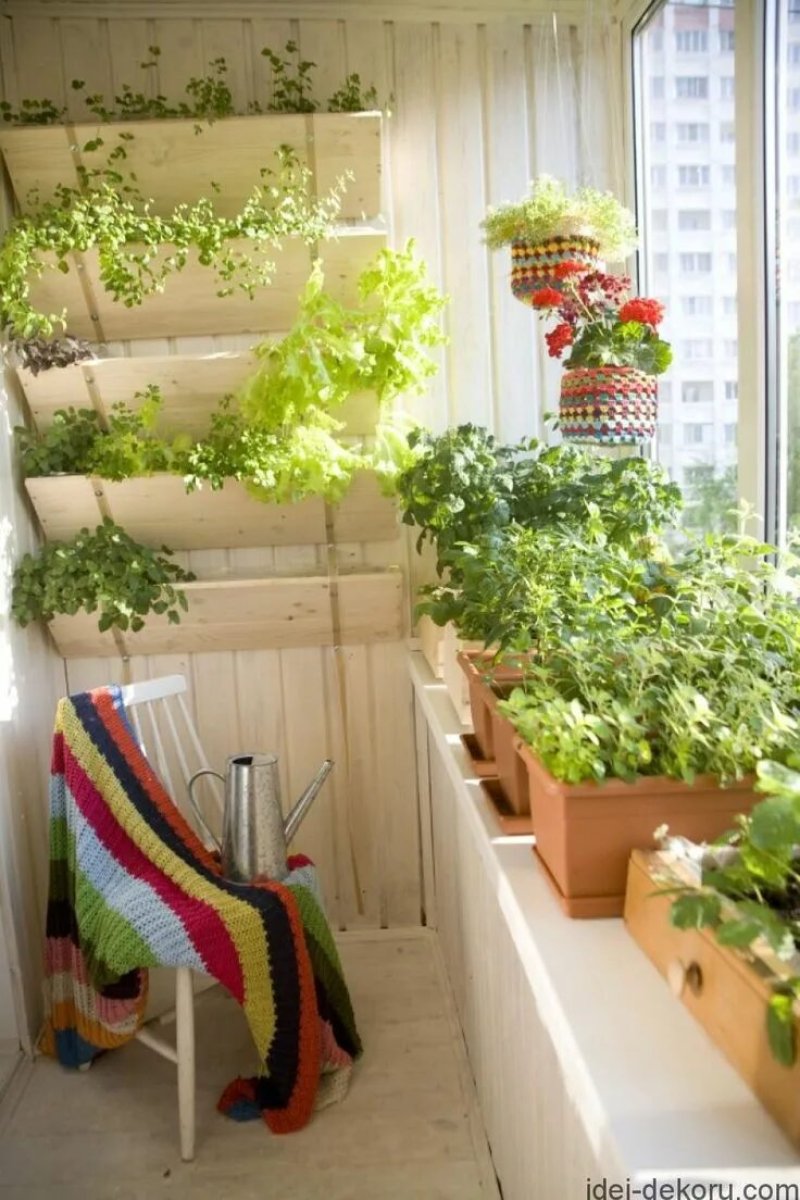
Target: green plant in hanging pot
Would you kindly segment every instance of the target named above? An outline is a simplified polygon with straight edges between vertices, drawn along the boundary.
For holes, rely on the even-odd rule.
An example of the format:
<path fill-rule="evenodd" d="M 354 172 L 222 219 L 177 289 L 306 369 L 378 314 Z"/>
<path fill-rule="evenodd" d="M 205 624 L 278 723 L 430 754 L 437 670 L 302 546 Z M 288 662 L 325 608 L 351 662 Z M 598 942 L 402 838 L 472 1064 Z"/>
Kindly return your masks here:
<path fill-rule="evenodd" d="M 531 183 L 529 195 L 516 203 L 490 209 L 482 224 L 487 245 L 493 250 L 510 245 L 512 257 L 511 285 L 514 296 L 529 305 L 533 291 L 547 283 L 558 285 L 554 268 L 564 262 L 579 263 L 587 270 L 596 268 L 599 261 L 614 263 L 623 261 L 635 247 L 637 237 L 634 216 L 609 192 L 583 186 L 571 194 L 562 182 L 544 174 Z"/>
<path fill-rule="evenodd" d="M 665 371 L 672 361 L 671 347 L 657 333 L 665 310 L 658 300 L 629 296 L 630 280 L 626 277 L 585 271 L 580 264 L 565 263 L 558 270 L 562 289 L 543 287 L 532 293 L 532 304 L 539 314 L 557 318 L 557 325 L 545 335 L 550 357 L 559 358 L 567 351 L 559 405 L 559 429 L 569 441 L 606 444 L 638 444 L 649 440 L 655 433 L 657 417 L 657 376 Z"/>
<path fill-rule="evenodd" d="M 142 628 L 149 613 L 165 615 L 170 623 L 179 623 L 181 610 L 186 611 L 188 605 L 186 595 L 177 585 L 194 580 L 195 576 L 170 560 L 167 546 L 158 551 L 138 544 L 109 518 L 93 531 L 85 528 L 67 542 L 46 542 L 36 555 L 26 554 L 15 569 L 12 596 L 11 616 L 23 627 L 38 619 L 49 623 L 58 614 L 73 615 L 82 610 L 90 613 L 99 612 L 98 627 L 101 632 L 113 629 L 136 632 Z"/>

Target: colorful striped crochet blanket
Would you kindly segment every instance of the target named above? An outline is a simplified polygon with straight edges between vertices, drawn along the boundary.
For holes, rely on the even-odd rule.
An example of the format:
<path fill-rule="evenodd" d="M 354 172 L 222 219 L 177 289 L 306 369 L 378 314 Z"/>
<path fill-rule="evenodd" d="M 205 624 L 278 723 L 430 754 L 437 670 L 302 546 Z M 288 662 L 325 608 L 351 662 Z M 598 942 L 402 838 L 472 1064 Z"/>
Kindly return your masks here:
<path fill-rule="evenodd" d="M 138 745 L 117 686 L 64 698 L 58 706 L 51 769 L 50 816 L 50 875 L 46 938 L 46 1022 L 41 1048 L 74 1068 L 132 1039 L 142 1022 L 147 996 L 148 966 L 187 966 L 209 974 L 232 993 L 246 1015 L 263 1070 L 257 1078 L 235 1080 L 223 1093 L 219 1107 L 238 1120 L 261 1115 L 273 1132 L 291 1132 L 306 1124 L 314 1108 L 344 1093 L 353 1061 L 361 1048 L 339 959 L 317 892 L 314 866 L 302 856 L 290 860 L 291 873 L 284 883 L 234 884 L 222 878 L 216 858 L 205 848 L 171 800 Z"/>

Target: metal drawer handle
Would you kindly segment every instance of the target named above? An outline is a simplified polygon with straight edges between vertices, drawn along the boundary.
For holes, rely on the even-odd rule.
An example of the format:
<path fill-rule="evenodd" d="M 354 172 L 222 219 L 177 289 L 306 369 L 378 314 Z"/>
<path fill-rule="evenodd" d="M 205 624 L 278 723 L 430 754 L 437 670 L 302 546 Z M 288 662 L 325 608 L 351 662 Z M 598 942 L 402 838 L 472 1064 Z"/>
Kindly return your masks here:
<path fill-rule="evenodd" d="M 695 960 L 685 964 L 681 959 L 674 959 L 667 965 L 667 979 L 673 994 L 680 998 L 687 989 L 694 995 L 699 995 L 702 989 L 703 983 L 702 969 Z"/>

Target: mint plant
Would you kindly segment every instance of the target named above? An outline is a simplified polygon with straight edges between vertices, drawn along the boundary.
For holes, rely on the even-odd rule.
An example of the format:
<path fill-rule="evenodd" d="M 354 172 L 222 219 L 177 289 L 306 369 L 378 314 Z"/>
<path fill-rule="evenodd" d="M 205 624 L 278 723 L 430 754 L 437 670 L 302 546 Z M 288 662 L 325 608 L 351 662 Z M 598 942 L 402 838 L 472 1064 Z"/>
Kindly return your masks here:
<path fill-rule="evenodd" d="M 112 629 L 140 631 L 149 612 L 165 615 L 170 623 L 180 623 L 180 612 L 188 609 L 186 594 L 175 585 L 193 580 L 195 576 L 168 559 L 171 551 L 163 546 L 160 552 L 138 544 L 109 519 L 92 531 L 85 528 L 67 542 L 46 542 L 36 555 L 26 554 L 15 570 L 12 594 L 12 616 L 23 627 L 35 620 L 51 621 L 56 614 L 75 615 L 80 609 L 90 613 L 99 612 L 98 627 L 101 632 Z"/>

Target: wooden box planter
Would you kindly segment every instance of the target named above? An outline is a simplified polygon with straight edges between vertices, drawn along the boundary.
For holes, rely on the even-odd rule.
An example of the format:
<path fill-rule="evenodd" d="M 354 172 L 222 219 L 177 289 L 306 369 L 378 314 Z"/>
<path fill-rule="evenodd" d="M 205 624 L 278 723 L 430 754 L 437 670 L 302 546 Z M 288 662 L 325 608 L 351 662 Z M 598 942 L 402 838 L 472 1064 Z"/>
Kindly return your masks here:
<path fill-rule="evenodd" d="M 800 1061 L 787 1068 L 775 1059 L 768 1044 L 766 1013 L 771 990 L 763 977 L 768 973 L 758 959 L 748 959 L 720 945 L 710 930 L 679 930 L 670 924 L 669 912 L 673 896 L 653 894 L 670 883 L 662 855 L 634 851 L 629 864 L 624 914 L 627 928 L 646 955 L 668 981 L 683 1005 L 689 1010 L 795 1145 L 800 1145 Z M 800 1022 L 795 1015 L 796 1037 L 800 1043 Z"/>
<path fill-rule="evenodd" d="M 156 547 L 166 544 L 176 550 L 324 544 L 329 540 L 326 504 L 320 497 L 310 497 L 296 504 L 280 505 L 262 502 L 250 495 L 242 484 L 230 479 L 218 492 L 208 486 L 187 494 L 181 476 L 158 474 L 115 482 L 70 475 L 26 479 L 25 485 L 47 539 L 67 540 L 84 527 L 92 528 L 108 515 L 136 541 Z M 342 502 L 329 508 L 335 542 L 390 541 L 399 536 L 395 501 L 381 494 L 375 475 L 360 471 Z"/>
<path fill-rule="evenodd" d="M 750 778 L 724 789 L 710 776 L 699 777 L 692 786 L 665 776 L 641 778 L 630 784 L 619 780 L 571 785 L 553 778 L 522 738 L 517 740 L 518 751 L 527 766 L 531 815 L 536 835 L 536 853 L 565 911 L 570 917 L 584 918 L 622 916 L 628 860 L 633 849 L 655 849 L 654 831 L 665 823 L 672 833 L 696 842 L 711 841 L 732 827 L 736 814 L 749 811 L 757 801 Z"/>
<path fill-rule="evenodd" d="M 343 174 L 351 172 L 340 214 L 342 218 L 357 219 L 376 215 L 381 209 L 381 113 L 271 114 L 222 118 L 211 123 L 185 119 L 165 119 L 4 129 L 0 134 L 0 145 L 18 203 L 23 211 L 31 211 L 32 190 L 37 189 L 41 201 L 52 199 L 57 184 L 79 187 L 78 167 L 103 168 L 124 134 L 126 155 L 121 170 L 135 174 L 142 196 L 153 199 L 152 212 L 163 216 L 180 203 L 194 203 L 201 195 L 214 195 L 215 207 L 224 216 L 239 211 L 259 181 L 261 168 L 275 166 L 275 153 L 282 145 L 292 148 L 300 163 L 310 168 L 315 195 L 324 196 Z M 94 151 L 85 150 L 86 143 L 99 138 L 103 143 Z M 219 185 L 219 194 L 212 193 L 212 183 Z"/>
<path fill-rule="evenodd" d="M 207 434 L 212 413 L 216 411 L 223 396 L 235 393 L 256 368 L 257 357 L 249 352 L 225 352 L 216 354 L 120 357 L 86 360 L 66 367 L 42 371 L 35 375 L 29 369 L 17 368 L 17 376 L 38 429 L 43 430 L 50 425 L 56 410 L 66 408 L 93 408 L 106 415 L 115 404 L 123 403 L 133 410 L 140 405 L 134 396 L 153 384 L 159 388 L 164 401 L 156 423 L 156 431 L 162 435 L 185 434 L 198 438 Z M 379 406 L 375 393 L 358 393 L 349 398 L 334 416 L 346 426 L 342 433 L 351 437 L 373 434 L 379 417 Z"/>
<path fill-rule="evenodd" d="M 59 615 L 48 625 L 51 635 L 62 658 L 100 657 L 287 648 L 357 644 L 398 640 L 404 633 L 402 573 L 394 570 L 340 574 L 334 582 L 329 577 L 307 576 L 205 580 L 182 585 L 190 606 L 178 625 L 168 623 L 165 617 L 150 613 L 143 630 L 137 633 L 99 632 L 96 614 Z"/>
<path fill-rule="evenodd" d="M 296 239 L 286 239 L 279 249 L 255 250 L 244 238 L 234 242 L 234 250 L 276 264 L 271 283 L 258 291 L 253 299 L 237 288 L 231 295 L 219 297 L 220 284 L 213 269 L 201 265 L 192 251 L 184 268 L 167 278 L 163 291 L 146 297 L 141 305 L 130 308 L 114 300 L 101 283 L 97 252 L 93 250 L 83 255 L 72 255 L 71 269 L 66 273 L 57 270 L 55 257 L 43 256 L 46 265 L 41 277 L 30 280 L 30 298 L 35 309 L 47 313 L 67 313 L 67 329 L 72 335 L 94 341 L 249 333 L 289 329 L 297 315 L 300 295 L 310 273 L 313 257 L 318 256 L 325 273 L 326 290 L 336 299 L 350 306 L 358 300 L 357 277 L 386 242 L 385 230 L 362 226 L 343 226 L 316 249 Z M 162 253 L 166 256 L 172 248 L 165 246 Z"/>

